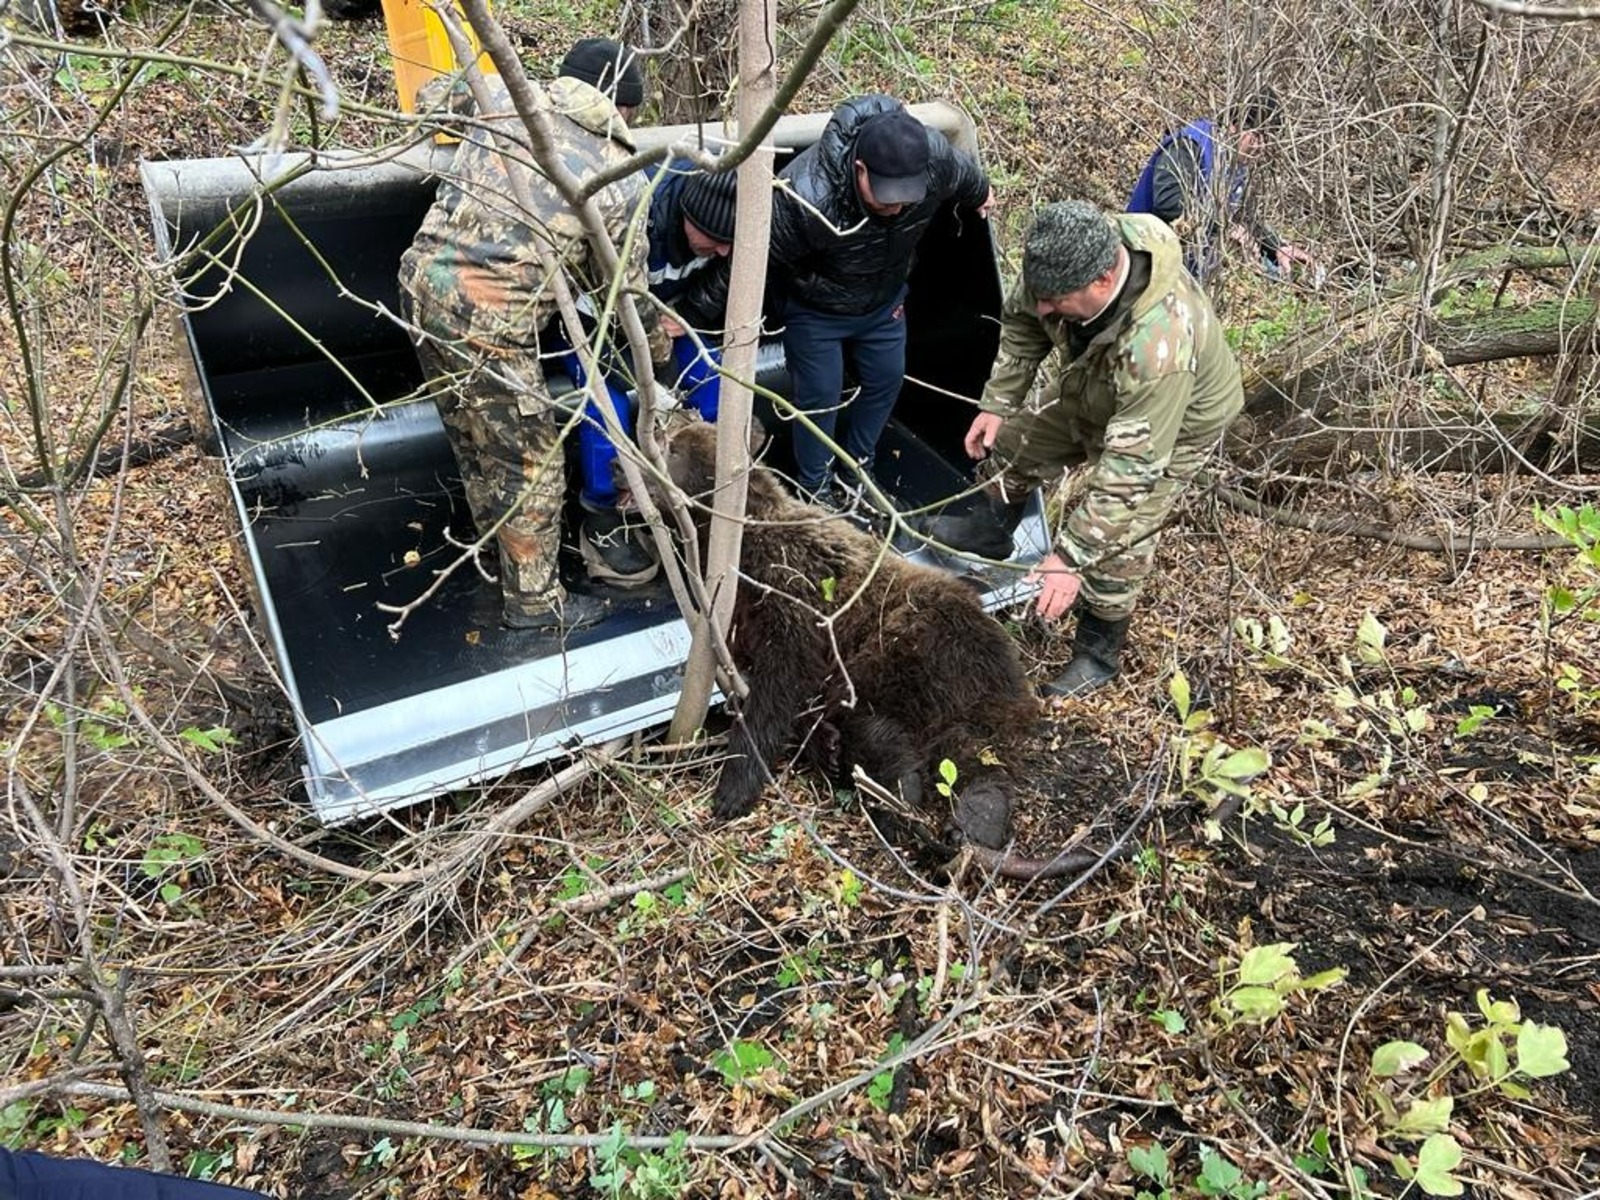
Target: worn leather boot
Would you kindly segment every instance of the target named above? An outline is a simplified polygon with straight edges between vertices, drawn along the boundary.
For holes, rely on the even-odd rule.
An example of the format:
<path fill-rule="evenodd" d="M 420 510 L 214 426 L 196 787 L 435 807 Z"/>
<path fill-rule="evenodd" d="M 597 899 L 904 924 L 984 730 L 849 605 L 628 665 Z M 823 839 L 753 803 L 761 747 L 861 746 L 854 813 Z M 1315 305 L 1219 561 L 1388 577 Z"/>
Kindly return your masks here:
<path fill-rule="evenodd" d="M 655 579 L 660 565 L 648 540 L 649 529 L 640 522 L 629 521 L 626 515 L 616 508 L 591 507 L 585 502 L 580 539 L 580 549 L 589 578 L 622 589 L 641 587 Z"/>
<path fill-rule="evenodd" d="M 599 597 L 577 593 L 566 593 L 547 599 L 537 599 L 526 602 L 507 598 L 502 613 L 501 624 L 510 629 L 552 632 L 564 632 L 593 625 L 607 615 L 608 607 L 605 601 Z"/>
<path fill-rule="evenodd" d="M 1074 636 L 1073 655 L 1064 672 L 1044 686 L 1045 695 L 1056 697 L 1069 697 L 1082 695 L 1099 688 L 1113 680 L 1120 673 L 1120 656 L 1131 618 L 1109 621 L 1084 610 L 1079 616 Z"/>
<path fill-rule="evenodd" d="M 956 551 L 1002 561 L 1010 558 L 1014 550 L 1014 534 L 1024 515 L 1025 501 L 1019 500 L 1007 502 L 987 492 L 979 493 L 971 510 L 956 516 L 940 515 L 927 525 L 926 535 L 931 542 Z"/>

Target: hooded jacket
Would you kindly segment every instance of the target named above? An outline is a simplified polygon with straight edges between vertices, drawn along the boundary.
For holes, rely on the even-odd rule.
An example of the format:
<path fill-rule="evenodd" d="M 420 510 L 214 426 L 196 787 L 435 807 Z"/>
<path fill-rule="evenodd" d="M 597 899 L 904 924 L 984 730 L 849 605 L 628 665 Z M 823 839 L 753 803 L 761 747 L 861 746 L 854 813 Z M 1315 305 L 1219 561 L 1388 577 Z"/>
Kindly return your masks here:
<path fill-rule="evenodd" d="M 819 140 L 783 169 L 773 206 L 770 259 L 777 269 L 775 282 L 789 300 L 822 312 L 853 317 L 873 312 L 891 301 L 909 278 L 918 243 L 941 206 L 949 200 L 973 209 L 983 204 L 990 191 L 989 179 L 971 156 L 953 148 L 942 134 L 929 128 L 929 190 L 924 200 L 892 217 L 873 216 L 862 205 L 856 181 L 856 139 L 863 121 L 904 106 L 887 95 L 868 95 L 847 100 L 836 109 Z"/>
<path fill-rule="evenodd" d="M 1124 214 L 1114 218 L 1128 252 L 1148 255 L 1150 276 L 1143 290 L 1121 307 L 1120 315 L 1073 355 L 1073 323 L 1059 315 L 1038 316 L 1037 298 L 1020 279 L 1007 298 L 1002 317 L 1000 348 L 980 405 L 986 411 L 1012 417 L 1036 399 L 1040 406 L 1059 405 L 1049 419 L 1070 431 L 1094 464 L 1086 499 L 1068 518 L 1060 549 L 1077 566 L 1097 560 L 1108 547 L 1120 544 L 1137 506 L 1159 485 L 1179 446 L 1197 452 L 1209 451 L 1244 405 L 1239 366 L 1207 296 L 1183 265 L 1182 246 L 1172 229 L 1154 215 Z M 1034 392 L 1043 366 L 1046 380 Z"/>

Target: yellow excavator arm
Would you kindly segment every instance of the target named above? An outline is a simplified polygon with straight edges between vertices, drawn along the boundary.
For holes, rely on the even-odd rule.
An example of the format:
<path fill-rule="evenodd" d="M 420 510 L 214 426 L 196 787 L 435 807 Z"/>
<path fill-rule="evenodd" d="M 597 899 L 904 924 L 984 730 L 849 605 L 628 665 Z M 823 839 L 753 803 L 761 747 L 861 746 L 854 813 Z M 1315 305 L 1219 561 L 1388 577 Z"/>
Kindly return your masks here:
<path fill-rule="evenodd" d="M 382 0 L 400 107 L 406 113 L 414 112 L 418 90 L 437 75 L 454 72 L 460 67 L 444 25 L 435 8 L 444 5 L 455 7 L 451 0 Z M 474 49 L 479 49 L 479 42 L 458 9 L 454 9 Z M 495 73 L 495 68 L 487 54 L 479 52 L 478 65 L 486 73 Z"/>

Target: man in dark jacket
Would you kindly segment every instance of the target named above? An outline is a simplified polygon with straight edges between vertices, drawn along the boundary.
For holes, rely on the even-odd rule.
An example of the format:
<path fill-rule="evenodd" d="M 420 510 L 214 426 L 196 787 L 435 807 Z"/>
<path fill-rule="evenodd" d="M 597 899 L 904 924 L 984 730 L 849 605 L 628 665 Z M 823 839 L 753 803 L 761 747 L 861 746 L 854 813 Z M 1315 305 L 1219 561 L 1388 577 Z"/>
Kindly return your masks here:
<path fill-rule="evenodd" d="M 1258 218 L 1250 201 L 1248 167 L 1261 157 L 1280 115 L 1274 93 L 1265 90 L 1246 104 L 1223 127 L 1208 119 L 1196 120 L 1165 136 L 1146 164 L 1128 202 L 1126 211 L 1156 215 L 1178 232 L 1185 245 L 1185 265 L 1195 277 L 1205 283 L 1221 264 L 1223 236 L 1230 224 L 1236 240 L 1254 244 L 1271 271 L 1286 279 L 1295 262 L 1314 266 L 1313 258 L 1298 246 L 1283 241 L 1271 227 Z"/>
<path fill-rule="evenodd" d="M 841 447 L 859 467 L 868 469 L 903 382 L 906 338 L 904 298 L 917 244 L 941 206 L 951 200 L 986 217 L 994 200 L 988 179 L 971 155 L 955 150 L 941 134 L 922 125 L 896 100 L 883 94 L 853 98 L 837 108 L 819 140 L 785 168 L 773 206 L 771 256 L 782 304 L 783 342 L 792 385 L 792 403 L 831 439 L 840 411 L 846 412 Z M 803 494 L 840 504 L 830 482 L 833 453 L 810 431 L 797 423 L 793 432 L 798 485 Z M 859 389 L 851 399 L 842 398 L 845 352 L 851 353 Z"/>
<path fill-rule="evenodd" d="M 109 1167 L 88 1161 L 60 1159 L 33 1152 L 13 1152 L 0 1147 L 0 1200 L 263 1200 L 257 1192 L 125 1168 Z"/>

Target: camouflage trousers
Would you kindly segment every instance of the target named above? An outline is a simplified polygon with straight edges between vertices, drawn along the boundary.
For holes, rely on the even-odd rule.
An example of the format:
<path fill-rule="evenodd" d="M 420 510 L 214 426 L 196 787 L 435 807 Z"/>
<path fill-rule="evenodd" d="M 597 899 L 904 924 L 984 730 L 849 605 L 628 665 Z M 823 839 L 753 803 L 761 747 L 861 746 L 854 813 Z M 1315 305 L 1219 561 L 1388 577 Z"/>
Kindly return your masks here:
<path fill-rule="evenodd" d="M 558 573 L 561 515 L 566 488 L 562 412 L 548 394 L 541 361 L 535 353 L 501 353 L 426 339 L 417 342 L 417 353 L 427 380 L 426 391 L 437 407 L 458 465 L 469 507 L 480 534 L 494 530 L 506 611 L 538 616 L 559 604 L 565 596 Z"/>
<path fill-rule="evenodd" d="M 1208 461 L 1216 443 L 1203 446 L 1177 444 L 1161 477 L 1129 515 L 1122 501 L 1111 502 L 1118 510 L 1109 522 L 1122 531 L 1105 551 L 1078 571 L 1082 584 L 1078 604 L 1103 620 L 1116 621 L 1130 616 L 1153 566 L 1161 531 L 1180 498 Z M 1051 488 L 1060 481 L 1064 470 L 1098 465 L 1102 448 L 1083 437 L 1085 431 L 1060 403 L 1005 419 L 990 455 L 979 470 L 989 486 L 1014 499 L 1037 487 Z M 1076 472 L 1069 482 L 1069 496 L 1076 492 L 1094 525 L 1096 498 L 1087 488 L 1074 486 L 1081 481 Z M 1087 471 L 1082 473 L 1081 483 L 1087 485 Z"/>

